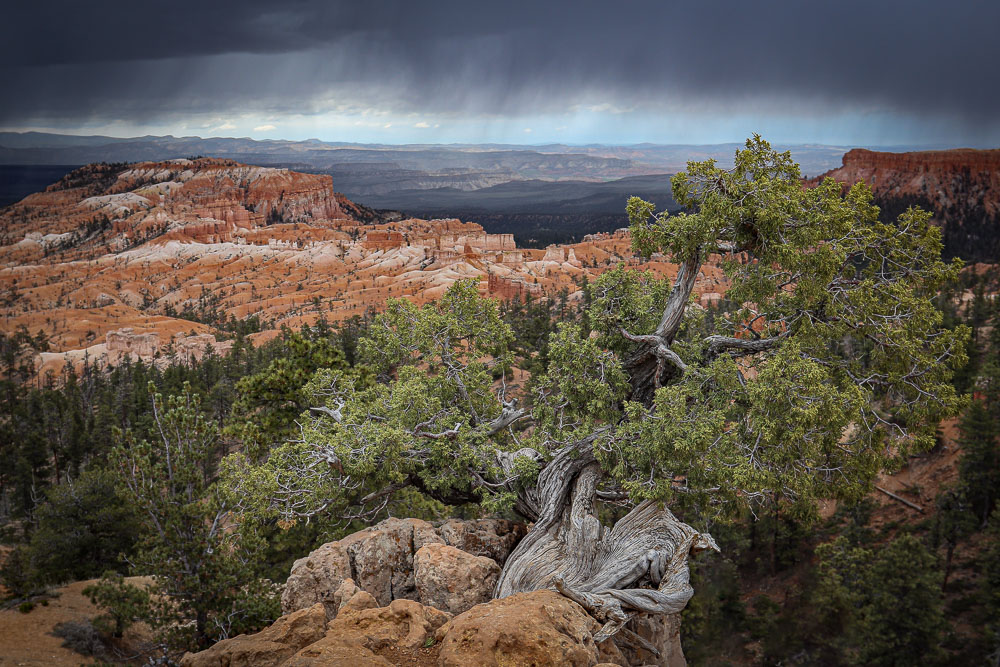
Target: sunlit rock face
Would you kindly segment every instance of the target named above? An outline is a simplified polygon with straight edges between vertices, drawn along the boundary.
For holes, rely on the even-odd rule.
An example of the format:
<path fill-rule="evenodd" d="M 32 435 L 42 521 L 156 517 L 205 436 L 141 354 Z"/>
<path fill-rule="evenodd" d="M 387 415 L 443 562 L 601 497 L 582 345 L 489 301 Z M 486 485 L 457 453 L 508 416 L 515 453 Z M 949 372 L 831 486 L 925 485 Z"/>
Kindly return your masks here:
<path fill-rule="evenodd" d="M 1000 150 L 984 150 L 962 149 L 900 153 L 879 152 L 854 148 L 843 156 L 843 166 L 806 181 L 807 186 L 815 186 L 828 176 L 847 186 L 862 181 L 871 186 L 877 204 L 883 209 L 883 217 L 893 219 L 912 204 L 933 212 L 935 223 L 943 228 L 944 255 L 958 256 L 970 261 L 995 262 L 1000 253 Z"/>
<path fill-rule="evenodd" d="M 438 298 L 458 279 L 477 279 L 482 294 L 502 299 L 539 298 L 565 290 L 572 300 L 582 298 L 579 285 L 622 263 L 673 277 L 677 268 L 658 257 L 647 261 L 634 254 L 627 230 L 590 236 L 582 243 L 539 250 L 518 248 L 511 234 L 488 234 L 479 224 L 453 219 L 420 220 L 374 211 L 335 193 L 331 177 L 240 164 L 229 160 L 203 158 L 116 165 L 89 165 L 0 212 L 0 312 L 5 332 L 24 326 L 33 334 L 42 332 L 51 349 L 37 358 L 43 372 L 59 373 L 66 364 L 114 364 L 126 356 L 159 363 L 200 358 L 206 351 L 224 352 L 228 345 L 218 327 L 224 322 L 256 316 L 264 323 L 250 341 L 258 343 L 276 335 L 284 324 L 294 329 L 323 319 L 333 322 L 382 309 L 389 298 L 406 298 L 422 304 Z M 699 279 L 699 292 L 720 294 L 726 291 L 721 270 L 707 265 Z"/>

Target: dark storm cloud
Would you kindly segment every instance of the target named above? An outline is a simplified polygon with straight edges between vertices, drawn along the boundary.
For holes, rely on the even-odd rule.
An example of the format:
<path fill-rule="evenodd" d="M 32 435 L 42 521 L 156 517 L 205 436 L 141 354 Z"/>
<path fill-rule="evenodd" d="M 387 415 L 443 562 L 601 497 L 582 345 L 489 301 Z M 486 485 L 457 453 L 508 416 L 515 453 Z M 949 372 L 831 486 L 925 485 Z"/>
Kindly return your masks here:
<path fill-rule="evenodd" d="M 0 32 L 0 122 L 11 124 L 43 119 L 123 119 L 144 121 L 178 114 L 234 110 L 318 112 L 375 106 L 399 112 L 532 113 L 563 109 L 575 103 L 609 102 L 618 106 L 665 105 L 733 111 L 756 105 L 786 111 L 873 110 L 947 116 L 963 123 L 996 123 L 1000 110 L 1000 87 L 996 70 L 1000 62 L 1000 2 L 809 2 L 717 2 L 379 2 L 361 2 L 267 2 L 69 3 L 37 2 L 5 7 Z"/>

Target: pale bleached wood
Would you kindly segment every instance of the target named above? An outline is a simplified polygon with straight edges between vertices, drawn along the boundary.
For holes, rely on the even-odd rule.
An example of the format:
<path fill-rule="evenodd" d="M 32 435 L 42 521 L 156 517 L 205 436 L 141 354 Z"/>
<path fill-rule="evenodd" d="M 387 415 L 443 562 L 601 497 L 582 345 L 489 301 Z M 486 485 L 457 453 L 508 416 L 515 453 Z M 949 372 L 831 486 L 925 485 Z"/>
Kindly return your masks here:
<path fill-rule="evenodd" d="M 540 473 L 532 500 L 540 504 L 537 521 L 509 557 L 502 572 L 495 594 L 497 598 L 543 589 L 555 589 L 578 603 L 605 625 L 594 640 L 602 641 L 618 632 L 635 613 L 669 614 L 681 611 L 694 592 L 689 583 L 688 558 L 692 553 L 705 549 L 719 549 L 710 535 L 700 533 L 677 519 L 668 509 L 650 501 L 642 502 L 609 529 L 597 519 L 597 484 L 603 474 L 593 455 L 593 445 L 598 432 L 560 451 Z"/>

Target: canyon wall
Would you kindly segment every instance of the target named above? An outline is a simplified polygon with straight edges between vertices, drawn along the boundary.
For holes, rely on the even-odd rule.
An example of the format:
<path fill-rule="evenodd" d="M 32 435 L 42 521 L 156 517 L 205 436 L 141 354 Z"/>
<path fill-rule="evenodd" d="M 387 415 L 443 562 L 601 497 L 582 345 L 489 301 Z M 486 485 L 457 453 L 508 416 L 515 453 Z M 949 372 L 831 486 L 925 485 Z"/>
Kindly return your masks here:
<path fill-rule="evenodd" d="M 984 150 L 964 149 L 902 153 L 877 152 L 863 149 L 853 149 L 844 155 L 841 167 L 805 182 L 812 186 L 829 177 L 849 186 L 861 180 L 871 187 L 884 220 L 893 220 L 910 206 L 918 206 L 933 213 L 935 223 L 943 228 L 944 254 L 948 257 L 958 256 L 969 261 L 996 262 L 1000 257 L 1000 150 Z"/>

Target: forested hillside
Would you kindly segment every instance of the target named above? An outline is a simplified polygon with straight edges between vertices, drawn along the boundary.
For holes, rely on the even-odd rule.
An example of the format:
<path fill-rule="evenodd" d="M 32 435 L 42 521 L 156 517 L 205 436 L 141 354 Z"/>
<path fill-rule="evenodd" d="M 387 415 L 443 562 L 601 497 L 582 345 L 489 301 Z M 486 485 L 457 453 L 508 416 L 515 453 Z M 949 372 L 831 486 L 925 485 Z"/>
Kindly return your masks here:
<path fill-rule="evenodd" d="M 975 389 L 977 398 L 956 428 L 949 428 L 938 448 L 905 465 L 940 470 L 929 485 L 892 486 L 923 511 L 918 512 L 876 491 L 858 506 L 833 509 L 818 524 L 803 522 L 780 508 L 728 522 L 706 520 L 723 553 L 694 563 L 695 595 L 684 615 L 684 648 L 691 664 L 775 664 L 910 664 L 910 659 L 949 664 L 976 664 L 997 649 L 997 596 L 1000 592 L 1000 519 L 991 515 L 1000 485 L 1000 449 L 997 445 L 1000 375 L 1000 312 L 988 296 L 998 288 L 996 271 L 980 275 L 969 273 L 939 299 L 951 321 L 973 325 L 975 347 L 967 369 L 955 380 L 963 392 Z M 134 553 L 144 536 L 143 519 L 125 499 L 109 466 L 113 448 L 129 429 L 134 439 L 157 439 L 151 407 L 153 394 L 182 395 L 186 388 L 200 399 L 199 411 L 213 430 L 211 462 L 231 451 L 263 446 L 288 435 L 305 403 L 300 391 L 315 370 L 333 365 L 364 374 L 355 346 L 369 323 L 358 320 L 336 327 L 324 325 L 285 335 L 259 348 L 248 347 L 238 335 L 229 354 L 160 370 L 141 362 L 127 362 L 106 373 L 88 367 L 78 374 L 69 369 L 51 385 L 21 391 L 33 382 L 29 351 L 41 343 L 22 332 L 3 337 L 4 421 L 0 468 L 5 542 L 19 546 L 6 559 L 2 579 L 13 604 L 42 599 L 47 585 L 99 576 L 107 570 L 129 572 L 122 555 Z M 586 321 L 586 312 L 556 299 L 552 304 L 512 302 L 504 316 L 517 336 L 518 363 L 527 370 L 541 373 L 549 362 L 546 344 L 558 321 Z M 254 571 L 279 582 L 287 575 L 291 560 L 324 541 L 351 531 L 351 525 L 315 521 L 287 530 L 271 525 Z M 463 510 L 413 500 L 386 512 L 433 517 Z M 248 425 L 246 414 L 261 415 Z"/>

